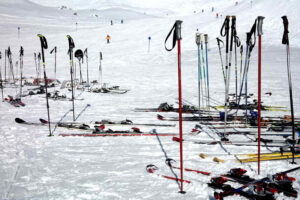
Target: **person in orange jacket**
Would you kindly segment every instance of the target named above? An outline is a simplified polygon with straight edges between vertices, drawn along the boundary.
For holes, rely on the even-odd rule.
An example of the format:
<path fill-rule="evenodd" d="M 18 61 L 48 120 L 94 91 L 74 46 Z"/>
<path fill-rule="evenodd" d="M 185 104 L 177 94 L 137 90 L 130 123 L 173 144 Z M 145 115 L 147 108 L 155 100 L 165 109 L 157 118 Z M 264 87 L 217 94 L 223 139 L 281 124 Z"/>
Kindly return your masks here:
<path fill-rule="evenodd" d="M 110 41 L 110 36 L 108 34 L 106 38 L 107 39 L 107 43 L 111 42 Z"/>

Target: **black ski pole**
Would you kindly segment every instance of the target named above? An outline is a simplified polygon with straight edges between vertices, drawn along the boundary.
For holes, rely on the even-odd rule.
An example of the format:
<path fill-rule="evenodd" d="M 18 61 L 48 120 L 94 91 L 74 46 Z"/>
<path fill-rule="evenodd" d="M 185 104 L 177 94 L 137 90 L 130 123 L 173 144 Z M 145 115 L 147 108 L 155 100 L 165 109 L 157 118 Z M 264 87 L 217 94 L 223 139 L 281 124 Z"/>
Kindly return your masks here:
<path fill-rule="evenodd" d="M 218 37 L 216 38 L 219 51 L 220 58 L 221 62 L 222 71 L 224 80 L 224 85 L 226 85 L 226 78 L 225 74 L 223 61 L 222 56 L 221 48 L 224 46 L 224 42 L 220 39 Z M 222 43 L 223 46 L 221 46 Z"/>
<path fill-rule="evenodd" d="M 220 34 L 223 37 L 227 36 L 226 37 L 226 47 L 225 49 L 226 53 L 225 70 L 226 77 L 225 88 L 225 115 L 224 120 L 225 124 L 224 129 L 224 134 L 226 131 L 227 113 L 227 108 L 229 103 L 227 87 L 229 81 L 228 72 L 228 68 L 229 62 L 228 58 L 229 46 L 229 30 L 230 16 L 226 16 L 225 20 L 221 29 Z"/>
<path fill-rule="evenodd" d="M 101 61 L 103 60 L 102 52 L 100 52 L 99 57 L 99 80 L 100 88 L 102 88 L 102 65 Z"/>
<path fill-rule="evenodd" d="M 41 63 L 40 65 L 41 57 L 41 53 L 39 52 L 37 57 L 38 59 L 38 80 L 37 81 L 38 85 L 40 85 L 41 71 Z"/>
<path fill-rule="evenodd" d="M 237 47 L 240 47 L 241 43 L 238 36 L 237 35 L 236 31 L 235 29 L 234 37 L 235 51 L 234 49 L 235 53 L 234 51 L 235 57 L 235 90 L 236 88 L 235 95 L 235 101 L 237 105 L 238 87 L 238 72 L 237 67 L 238 63 L 237 58 Z"/>
<path fill-rule="evenodd" d="M 82 86 L 83 81 L 81 67 L 81 62 L 83 62 L 83 53 L 81 49 L 77 49 L 75 52 L 75 57 L 78 59 L 80 72 L 80 83 Z"/>
<path fill-rule="evenodd" d="M 240 48 L 240 59 L 241 57 L 240 61 L 241 59 L 240 68 L 240 76 L 239 81 L 240 87 L 238 88 L 241 88 L 241 82 L 242 76 L 242 72 L 243 58 L 243 45 L 241 45 Z M 238 97 L 239 96 L 235 97 L 238 98 Z"/>
<path fill-rule="evenodd" d="M 7 82 L 6 72 L 7 64 L 7 59 L 6 61 L 7 55 L 7 51 L 5 48 L 5 70 L 4 81 Z"/>
<path fill-rule="evenodd" d="M 38 81 L 38 68 L 37 63 L 36 59 L 37 61 L 37 57 L 36 53 L 34 53 L 34 57 L 36 70 L 36 78 L 37 76 L 36 80 Z"/>
<path fill-rule="evenodd" d="M 73 121 L 75 121 L 75 114 L 74 97 L 74 93 L 73 76 L 73 50 L 75 47 L 75 45 L 71 36 L 69 35 L 65 36 L 68 38 L 69 48 L 69 52 L 68 50 L 70 62 L 70 69 L 71 81 L 72 95 L 72 99 L 73 115 Z"/>
<path fill-rule="evenodd" d="M 8 48 L 8 52 L 7 53 L 9 64 L 10 71 L 13 81 L 14 83 L 15 81 L 13 69 L 12 56 L 12 54 L 9 46 Z"/>
<path fill-rule="evenodd" d="M 22 86 L 23 72 L 23 62 L 24 50 L 22 46 L 20 48 L 20 100 L 21 102 L 22 92 Z"/>
<path fill-rule="evenodd" d="M 87 71 L 87 87 L 89 87 L 89 76 L 88 63 L 88 51 L 87 47 L 84 51 L 84 54 L 86 57 Z"/>
<path fill-rule="evenodd" d="M 292 132 L 293 134 L 292 139 L 295 141 L 295 127 L 294 108 L 293 103 L 292 84 L 291 76 L 290 63 L 290 52 L 289 39 L 288 32 L 289 34 L 288 27 L 288 21 L 287 16 L 282 16 L 283 23 L 284 27 L 284 31 L 282 40 L 282 44 L 286 45 L 287 61 L 287 66 L 288 78 L 289 86 L 290 104 L 291 109 L 292 125 Z M 294 143 L 293 141 L 292 150 L 292 164 L 296 164 L 295 159 L 295 142 Z"/>
<path fill-rule="evenodd" d="M 1 64 L 0 67 L 0 82 L 1 86 L 0 84 L 1 87 L 2 101 L 4 101 L 3 88 L 3 82 L 2 75 Z M 0 61 L 2 57 L 1 51 L 0 52 Z"/>
<path fill-rule="evenodd" d="M 56 65 L 57 61 L 56 56 L 57 51 L 57 47 L 55 46 L 50 52 L 51 55 L 54 51 L 55 59 L 54 70 L 55 76 L 55 80 L 56 82 L 56 67 L 57 63 Z M 55 82 L 54 84 L 55 87 Z"/>
<path fill-rule="evenodd" d="M 46 38 L 42 35 L 40 34 L 36 35 L 40 38 L 41 46 L 42 57 L 43 67 L 45 87 L 46 99 L 47 108 L 48 118 L 49 134 L 48 136 L 53 136 L 51 132 L 51 128 L 50 115 L 49 103 L 48 98 L 47 87 L 47 83 L 48 79 L 47 81 L 46 71 L 45 60 L 44 53 L 44 49 L 47 49 L 48 47 Z"/>

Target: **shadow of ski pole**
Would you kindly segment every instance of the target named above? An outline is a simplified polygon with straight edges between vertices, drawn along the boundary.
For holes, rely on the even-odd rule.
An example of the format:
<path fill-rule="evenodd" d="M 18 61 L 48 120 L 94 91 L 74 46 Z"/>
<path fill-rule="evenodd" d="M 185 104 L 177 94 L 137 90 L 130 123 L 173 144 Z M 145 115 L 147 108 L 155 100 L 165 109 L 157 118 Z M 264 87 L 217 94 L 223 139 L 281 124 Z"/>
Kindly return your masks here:
<path fill-rule="evenodd" d="M 158 141 L 162 151 L 164 153 L 165 159 L 165 160 L 169 159 L 169 158 L 166 152 L 160 139 L 158 135 L 157 134 L 156 129 L 153 129 L 153 133 L 156 134 L 156 137 Z M 174 171 L 172 167 L 169 166 L 170 169 L 172 173 L 176 179 L 176 182 L 178 186 L 179 190 L 180 190 L 180 188 L 179 179 L 177 175 Z"/>

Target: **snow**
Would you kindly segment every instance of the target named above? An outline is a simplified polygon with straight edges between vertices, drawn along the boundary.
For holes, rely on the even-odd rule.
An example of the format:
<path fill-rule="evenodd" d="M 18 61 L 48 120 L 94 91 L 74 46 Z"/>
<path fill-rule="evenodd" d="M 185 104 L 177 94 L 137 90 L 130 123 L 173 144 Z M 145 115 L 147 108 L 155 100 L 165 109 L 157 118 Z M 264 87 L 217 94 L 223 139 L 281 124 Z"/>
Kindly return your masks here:
<path fill-rule="evenodd" d="M 40 41 L 36 34 L 43 34 L 47 39 L 49 47 L 45 52 L 47 76 L 54 78 L 54 55 L 49 53 L 54 46 L 58 47 L 57 60 L 57 78 L 62 81 L 70 79 L 67 35 L 71 35 L 75 43 L 75 50 L 88 48 L 90 80 L 98 80 L 99 52 L 103 53 L 102 65 L 104 82 L 130 89 L 126 94 L 98 94 L 83 92 L 80 96 L 85 100 L 75 102 L 75 111 L 76 117 L 87 104 L 92 105 L 80 115 L 78 121 L 83 122 L 98 121 L 102 119 L 121 120 L 128 118 L 137 123 L 161 123 L 156 120 L 156 113 L 144 113 L 134 112 L 134 108 L 155 107 L 164 101 L 176 104 L 177 92 L 177 56 L 176 49 L 171 52 L 165 51 L 164 40 L 176 19 L 182 20 L 182 75 L 183 97 L 197 105 L 197 47 L 195 43 L 195 31 L 209 34 L 209 68 L 211 97 L 220 102 L 224 102 L 224 87 L 218 51 L 215 39 L 219 34 L 225 15 L 237 15 L 237 33 L 245 46 L 245 37 L 258 15 L 264 15 L 263 56 L 262 93 L 272 91 L 273 96 L 262 98 L 265 105 L 281 105 L 289 107 L 289 100 L 285 46 L 281 44 L 283 29 L 281 15 L 288 15 L 289 22 L 291 53 L 291 62 L 294 102 L 296 116 L 300 116 L 299 66 L 300 62 L 300 27 L 297 16 L 300 6 L 298 0 L 275 0 L 253 1 L 251 9 L 251 1 L 241 0 L 236 7 L 234 1 L 200 1 L 166 0 L 162 1 L 128 0 L 59 1 L 41 0 L 0 0 L 0 49 L 2 53 L 1 68 L 4 77 L 4 50 L 10 45 L 14 64 L 18 59 L 20 45 L 24 46 L 24 77 L 35 76 L 35 65 L 32 53 L 40 51 Z M 48 127 L 19 125 L 13 121 L 17 117 L 33 122 L 38 122 L 39 118 L 47 119 L 45 99 L 43 95 L 23 98 L 25 108 L 16 108 L 4 102 L 0 103 L 0 186 L 0 199 L 135 199 L 213 199 L 213 190 L 206 185 L 211 177 L 185 172 L 184 179 L 191 180 L 193 184 L 184 184 L 185 195 L 179 194 L 179 186 L 176 182 L 157 177 L 146 172 L 145 167 L 149 164 L 154 164 L 159 167 L 159 173 L 171 176 L 180 176 L 179 170 L 171 169 L 165 165 L 165 158 L 173 158 L 179 163 L 179 144 L 172 141 L 170 137 L 102 137 L 94 138 L 72 137 L 58 137 L 59 133 L 82 132 L 57 128 L 54 133 L 55 137 L 48 137 Z M 244 164 L 236 163 L 232 155 L 222 156 L 229 160 L 223 164 L 216 164 L 211 157 L 204 159 L 199 158 L 200 153 L 232 154 L 258 152 L 256 147 L 221 146 L 217 145 L 213 146 L 184 143 L 184 167 L 202 170 L 219 175 L 234 167 L 246 168 L 249 175 L 257 178 L 295 167 L 287 161 L 261 162 L 261 175 L 257 175 L 257 163 Z M 51 121 L 72 121 L 71 102 L 50 100 Z M 257 94 L 257 45 L 252 53 L 248 79 L 249 92 Z M 218 140 L 219 136 L 208 130 L 196 136 L 184 135 L 186 138 L 207 140 L 212 139 Z M 197 122 L 184 122 L 183 127 L 185 134 L 190 132 Z M 156 128 L 158 132 L 178 133 L 178 125 L 174 128 Z M 299 190 L 300 171 L 290 174 L 298 179 L 293 185 Z M 19 89 L 5 88 L 4 94 L 16 95 Z M 274 112 L 265 112 L 264 115 L 281 115 L 290 113 Z M 244 136 L 229 136 L 233 140 L 249 139 Z M 111 44 L 106 44 L 106 34 L 111 35 Z M 152 127 L 141 127 L 141 131 L 150 131 Z M 151 35 L 151 46 L 148 54 L 148 39 Z M 278 199 L 293 199 L 278 194 Z M 263 152 L 269 152 L 270 148 L 261 147 Z M 234 92 L 234 84 L 232 80 L 230 92 Z M 64 89 L 63 93 L 70 97 L 71 93 Z M 223 16 L 216 20 L 216 11 Z M 177 116 L 173 112 L 164 116 Z M 58 9 L 64 5 L 69 9 Z M 114 20 L 114 25 L 110 26 L 110 20 Z M 243 199 L 235 195 L 232 199 Z M 18 25 L 20 29 L 20 37 L 18 38 Z M 120 24 L 120 19 L 124 19 L 124 24 Z M 119 130 L 127 127 L 114 127 Z M 210 12 L 213 5 L 215 12 Z M 83 75 L 86 81 L 86 70 Z M 86 68 L 85 62 L 81 67 Z M 81 93 L 77 90 L 76 96 Z"/>

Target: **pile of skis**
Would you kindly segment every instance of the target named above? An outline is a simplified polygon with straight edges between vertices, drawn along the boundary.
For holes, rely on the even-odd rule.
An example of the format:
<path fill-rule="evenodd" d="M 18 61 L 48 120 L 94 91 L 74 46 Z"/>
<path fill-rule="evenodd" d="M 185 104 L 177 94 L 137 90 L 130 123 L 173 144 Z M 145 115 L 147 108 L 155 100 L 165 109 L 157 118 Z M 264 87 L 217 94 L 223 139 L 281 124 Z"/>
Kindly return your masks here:
<path fill-rule="evenodd" d="M 286 196 L 295 198 L 298 196 L 298 192 L 293 188 L 293 183 L 296 179 L 287 175 L 287 174 L 295 171 L 300 169 L 300 166 L 292 169 L 276 173 L 260 179 L 256 179 L 252 178 L 246 174 L 247 170 L 239 168 L 234 168 L 230 169 L 228 173 L 222 174 L 216 176 L 210 172 L 200 170 L 196 169 L 184 168 L 182 169 L 187 172 L 201 174 L 199 175 L 211 176 L 210 184 L 208 182 L 208 186 L 216 190 L 214 193 L 214 197 L 217 199 L 223 199 L 230 196 L 235 195 L 239 195 L 244 197 L 248 199 L 252 199 L 271 200 L 276 199 L 276 194 L 282 194 Z M 186 179 L 182 180 L 176 176 L 171 176 L 158 173 L 159 168 L 152 164 L 146 165 L 146 171 L 151 174 L 167 179 L 172 180 L 179 182 L 183 182 L 188 184 L 194 182 L 202 182 L 202 181 L 195 179 L 190 180 Z M 166 163 L 169 168 L 181 170 L 181 168 L 174 165 L 175 160 L 169 158 L 166 159 Z M 239 187 L 233 186 L 228 183 L 231 182 L 236 184 L 234 185 L 242 185 Z"/>

